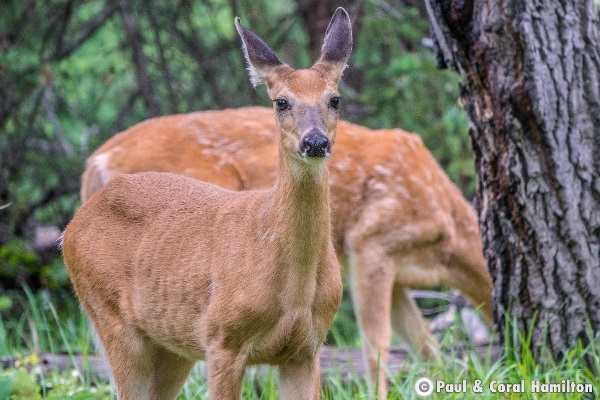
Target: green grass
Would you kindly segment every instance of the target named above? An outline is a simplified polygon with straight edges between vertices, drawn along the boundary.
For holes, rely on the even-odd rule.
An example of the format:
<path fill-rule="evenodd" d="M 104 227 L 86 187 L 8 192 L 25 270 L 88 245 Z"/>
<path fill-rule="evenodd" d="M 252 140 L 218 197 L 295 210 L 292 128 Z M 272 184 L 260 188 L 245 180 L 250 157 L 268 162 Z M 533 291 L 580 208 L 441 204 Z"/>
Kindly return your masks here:
<path fill-rule="evenodd" d="M 417 399 L 414 386 L 419 378 L 428 377 L 434 382 L 459 383 L 467 379 L 468 393 L 434 393 L 427 398 L 440 399 L 469 399 L 474 397 L 473 384 L 478 379 L 483 390 L 480 396 L 486 398 L 565 399 L 591 399 L 597 397 L 600 381 L 590 370 L 589 365 L 600 372 L 600 350 L 595 339 L 589 347 L 576 346 L 561 360 L 538 365 L 528 349 L 529 336 L 516 333 L 503 344 L 504 354 L 498 361 L 491 358 L 491 348 L 483 358 L 476 356 L 474 345 L 462 345 L 464 354 L 452 355 L 458 341 L 466 336 L 458 323 L 444 333 L 441 343 L 446 353 L 438 364 L 413 359 L 401 373 L 391 377 L 389 399 Z M 42 353 L 67 354 L 71 358 L 76 354 L 94 354 L 95 350 L 86 318 L 81 313 L 77 303 L 69 293 L 41 291 L 35 294 L 26 288 L 13 296 L 0 314 L 0 356 L 19 357 L 15 367 L 0 371 L 0 399 L 110 399 L 110 386 L 84 368 L 80 371 L 76 366 L 61 374 L 56 370 L 43 374 L 37 355 Z M 532 382 L 559 383 L 563 380 L 592 385 L 594 394 L 568 394 L 530 393 L 492 393 L 489 386 L 493 382 L 513 384 L 525 380 L 525 386 L 528 390 Z M 371 399 L 368 388 L 361 376 L 354 376 L 344 380 L 339 373 L 328 374 L 322 393 L 323 399 Z M 262 369 L 260 374 L 253 369 L 246 373 L 243 388 L 243 399 L 279 399 L 276 371 L 272 369 Z M 330 337 L 337 345 L 352 347 L 358 344 L 354 321 L 349 314 L 352 309 L 342 309 L 335 321 Z M 203 366 L 200 362 L 192 373 L 180 395 L 180 399 L 205 399 L 209 397 Z"/>

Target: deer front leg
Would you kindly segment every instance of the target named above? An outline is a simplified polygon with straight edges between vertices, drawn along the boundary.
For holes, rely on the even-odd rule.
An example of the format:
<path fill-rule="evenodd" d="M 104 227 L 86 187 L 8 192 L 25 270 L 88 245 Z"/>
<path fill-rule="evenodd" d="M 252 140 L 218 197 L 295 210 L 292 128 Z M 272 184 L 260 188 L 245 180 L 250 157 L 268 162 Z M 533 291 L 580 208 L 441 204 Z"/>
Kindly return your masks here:
<path fill-rule="evenodd" d="M 320 369 L 318 352 L 315 358 L 284 364 L 279 367 L 281 395 L 282 400 L 316 400 L 320 398 Z"/>
<path fill-rule="evenodd" d="M 394 330 L 411 348 L 419 353 L 429 361 L 434 361 L 438 356 L 438 349 L 439 345 L 436 338 L 432 334 L 417 305 L 411 296 L 407 288 L 396 283 L 393 288 L 392 303 L 392 322 Z"/>
<path fill-rule="evenodd" d="M 391 307 L 392 290 L 394 279 L 394 262 L 379 249 L 363 247 L 352 253 L 350 260 L 352 292 L 356 315 L 361 333 L 364 360 L 366 364 L 367 376 L 372 392 L 376 389 L 377 398 L 384 400 L 387 396 L 387 380 L 385 369 L 387 365 L 392 332 L 390 315 Z"/>
<path fill-rule="evenodd" d="M 102 343 L 110 366 L 113 384 L 119 400 L 133 400 L 143 398 L 148 398 L 152 372 L 152 347 L 148 340 L 134 327 L 125 323 L 117 316 L 103 310 L 104 314 L 97 312 L 91 315 L 97 317 L 93 319 L 94 327 Z"/>
<path fill-rule="evenodd" d="M 152 358 L 152 369 L 151 380 L 149 390 L 149 399 L 163 400 L 170 399 L 176 399 L 192 369 L 196 362 L 187 359 L 162 347 L 155 345 Z"/>
<path fill-rule="evenodd" d="M 212 346 L 207 353 L 209 400 L 239 400 L 241 392 L 241 386 L 245 368 L 245 357 L 238 352 L 226 349 L 220 346 Z"/>

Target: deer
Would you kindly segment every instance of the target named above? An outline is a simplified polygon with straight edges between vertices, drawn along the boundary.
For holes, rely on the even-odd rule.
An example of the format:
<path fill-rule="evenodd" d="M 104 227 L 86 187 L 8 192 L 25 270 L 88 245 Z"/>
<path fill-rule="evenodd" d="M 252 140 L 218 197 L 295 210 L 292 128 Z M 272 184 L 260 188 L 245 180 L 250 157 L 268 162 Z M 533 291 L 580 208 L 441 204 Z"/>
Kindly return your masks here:
<path fill-rule="evenodd" d="M 337 86 L 353 47 L 350 18 L 343 8 L 337 8 L 327 28 L 319 60 L 310 69 L 295 69 L 282 62 L 265 42 L 241 24 L 239 18 L 234 19 L 253 84 L 265 83 L 276 114 L 278 161 L 276 180 L 270 189 L 233 191 L 181 175 L 153 172 L 118 176 L 82 205 L 64 231 L 62 245 L 64 260 L 75 291 L 98 336 L 107 356 L 118 399 L 175 399 L 197 360 L 207 361 L 209 399 L 239 399 L 245 366 L 265 363 L 278 367 L 282 399 L 320 399 L 319 351 L 343 296 L 340 268 L 331 237 L 330 192 L 328 182 L 328 160 L 335 143 L 340 101 Z"/>
<path fill-rule="evenodd" d="M 363 355 L 367 368 L 367 377 L 371 387 L 377 386 L 379 398 L 384 398 L 387 391 L 386 365 L 393 331 L 421 356 L 432 361 L 438 360 L 438 344 L 408 289 L 444 285 L 460 290 L 478 308 L 487 322 L 492 324 L 492 283 L 482 251 L 478 221 L 473 209 L 426 148 L 419 136 L 399 129 L 371 129 L 340 120 L 337 128 L 335 149 L 332 153 L 329 168 L 334 245 L 344 273 L 350 273 L 351 291 L 363 343 Z M 278 133 L 272 109 L 261 107 L 246 107 L 160 117 L 144 121 L 109 139 L 88 158 L 81 182 L 81 198 L 84 203 L 109 182 L 120 175 L 152 171 L 171 172 L 208 182 L 236 191 L 269 188 L 276 179 L 278 149 L 275 143 Z"/>
<path fill-rule="evenodd" d="M 329 168 L 334 246 L 344 274 L 349 274 L 352 297 L 363 344 L 363 355 L 371 388 L 377 387 L 379 398 L 386 398 L 387 380 L 384 368 L 388 360 L 392 332 L 396 333 L 419 355 L 430 361 L 438 360 L 438 344 L 410 293 L 410 289 L 444 285 L 458 290 L 477 307 L 487 322 L 492 323 L 492 283 L 482 251 L 479 227 L 475 212 L 430 153 L 419 136 L 399 129 L 371 129 L 340 120 L 337 129 L 335 149 L 332 153 Z M 262 107 L 245 107 L 238 109 L 204 111 L 154 118 L 140 123 L 110 138 L 88 158 L 81 182 L 81 198 L 84 203 L 103 187 L 121 174 L 131 174 L 149 171 L 170 172 L 212 183 L 236 191 L 270 188 L 276 180 L 278 149 L 276 143 L 278 132 L 273 109 Z"/>

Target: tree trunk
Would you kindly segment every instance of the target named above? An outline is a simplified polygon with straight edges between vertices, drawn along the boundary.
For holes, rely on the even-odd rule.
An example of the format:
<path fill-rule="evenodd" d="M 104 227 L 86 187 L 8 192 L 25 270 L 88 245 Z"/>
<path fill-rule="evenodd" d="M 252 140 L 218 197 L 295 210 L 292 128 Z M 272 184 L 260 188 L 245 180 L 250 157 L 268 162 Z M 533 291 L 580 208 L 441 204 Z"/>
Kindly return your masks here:
<path fill-rule="evenodd" d="M 503 338 L 511 332 L 504 332 L 507 316 L 517 324 L 507 328 L 523 332 L 532 331 L 531 349 L 537 357 L 544 346 L 556 358 L 579 342 L 589 343 L 588 326 L 597 335 L 600 330 L 600 35 L 597 11 L 592 0 L 426 0 L 439 65 L 457 70 L 463 77 L 460 94 L 467 113 L 475 158 L 478 183 L 476 206 L 479 215 L 484 251 L 494 283 L 495 322 Z"/>
<path fill-rule="evenodd" d="M 318 57 L 320 54 L 321 47 L 325 33 L 332 15 L 338 7 L 344 7 L 352 18 L 353 35 L 355 40 L 361 24 L 364 10 L 364 4 L 362 0 L 346 0 L 340 1 L 324 0 L 296 0 L 301 19 L 306 29 L 309 53 L 314 57 Z"/>

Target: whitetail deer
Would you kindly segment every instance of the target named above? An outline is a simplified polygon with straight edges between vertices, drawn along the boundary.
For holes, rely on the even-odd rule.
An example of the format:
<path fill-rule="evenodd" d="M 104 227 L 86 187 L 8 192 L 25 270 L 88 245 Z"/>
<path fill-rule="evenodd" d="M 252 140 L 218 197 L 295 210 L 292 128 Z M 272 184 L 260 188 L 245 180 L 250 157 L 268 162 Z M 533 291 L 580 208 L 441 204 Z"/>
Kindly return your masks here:
<path fill-rule="evenodd" d="M 341 299 L 342 291 L 340 268 L 331 239 L 327 159 L 335 139 L 339 100 L 337 85 L 352 48 L 351 24 L 347 13 L 338 7 L 327 30 L 320 59 L 310 69 L 296 70 L 283 63 L 263 41 L 236 21 L 253 83 L 265 83 L 276 108 L 279 159 L 275 185 L 269 190 L 235 192 L 179 175 L 152 172 L 121 176 L 113 180 L 82 206 L 64 232 L 63 247 L 65 263 L 82 306 L 91 319 L 106 352 L 119 399 L 168 399 L 176 397 L 197 359 L 207 359 L 210 399 L 238 399 L 245 366 L 258 363 L 278 365 L 283 399 L 317 399 L 321 390 L 318 353 Z"/>
<path fill-rule="evenodd" d="M 353 298 L 364 343 L 363 347 L 371 383 L 378 381 L 380 399 L 386 391 L 385 373 L 378 365 L 386 365 L 392 328 L 415 349 L 428 358 L 435 357 L 436 341 L 407 290 L 442 284 L 458 289 L 478 307 L 488 322 L 492 321 L 491 306 L 492 284 L 482 252 L 478 224 L 475 213 L 427 150 L 418 136 L 401 130 L 372 130 L 340 120 L 337 130 L 335 149 L 331 156 L 330 175 L 334 244 L 342 264 L 350 260 Z M 152 119 L 136 125 L 110 139 L 89 158 L 82 179 L 81 197 L 84 202 L 118 174 L 151 171 L 173 172 L 209 182 L 233 190 L 268 188 L 274 183 L 277 167 L 277 130 L 272 109 L 251 107 L 233 110 L 207 111 Z"/>
<path fill-rule="evenodd" d="M 365 344 L 363 348 L 372 384 L 379 375 L 379 394 L 382 399 L 386 389 L 385 373 L 377 365 L 386 365 L 392 328 L 413 347 L 429 358 L 434 357 L 436 343 L 407 289 L 445 284 L 458 289 L 478 307 L 488 322 L 492 319 L 490 306 L 492 285 L 482 253 L 477 219 L 472 209 L 433 158 L 418 136 L 401 130 L 373 130 L 340 120 L 337 130 L 335 149 L 331 156 L 329 176 L 332 200 L 332 223 L 335 247 L 341 262 L 351 260 L 351 279 L 356 312 Z M 233 190 L 264 188 L 273 185 L 277 168 L 277 129 L 271 108 L 250 107 L 235 110 L 207 111 L 150 119 L 112 137 L 89 158 L 82 179 L 81 195 L 83 202 L 119 174 L 149 171 L 165 171 L 189 176 Z"/>

